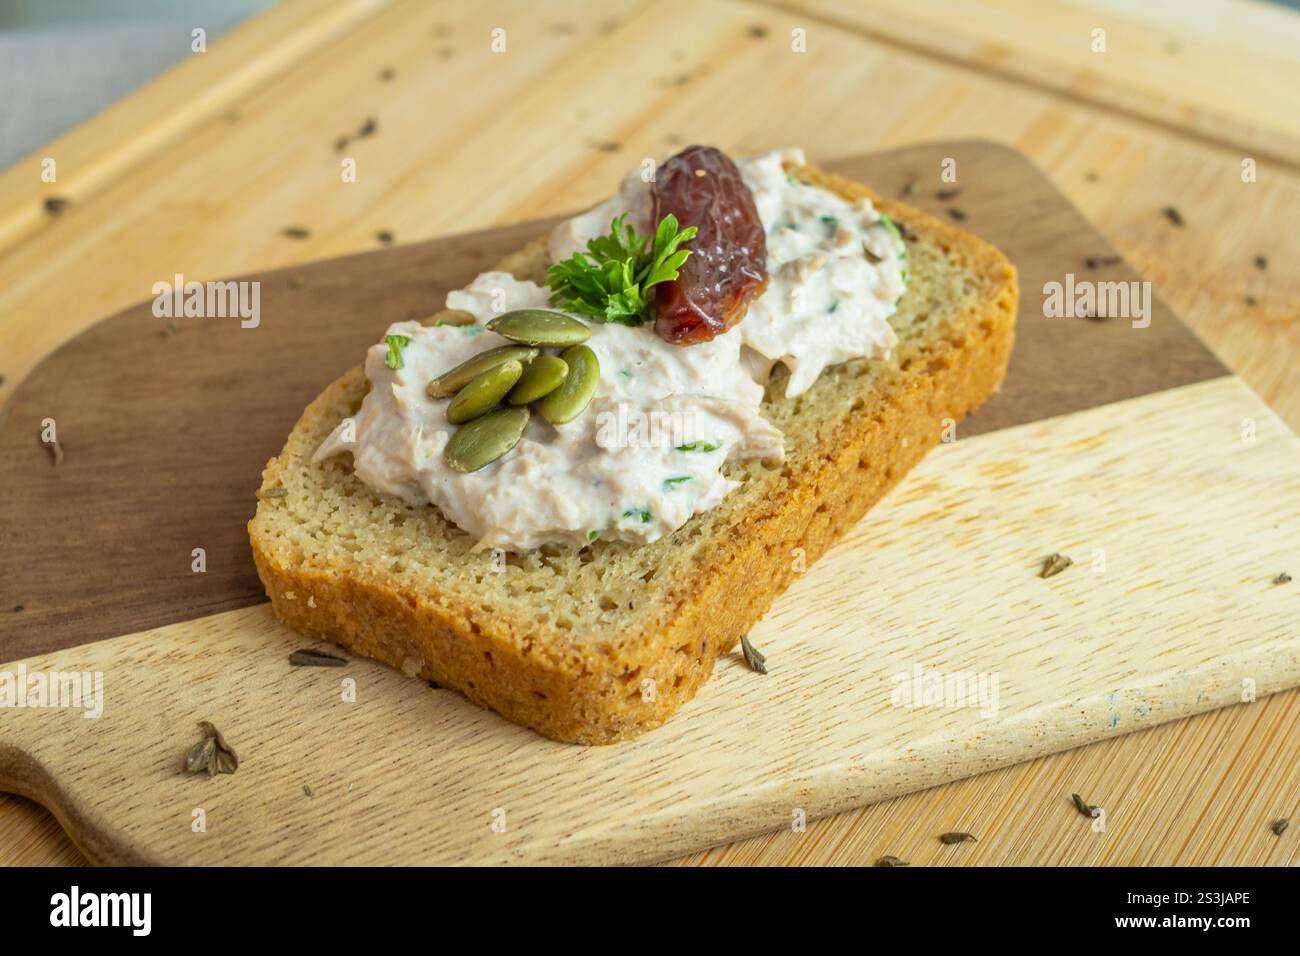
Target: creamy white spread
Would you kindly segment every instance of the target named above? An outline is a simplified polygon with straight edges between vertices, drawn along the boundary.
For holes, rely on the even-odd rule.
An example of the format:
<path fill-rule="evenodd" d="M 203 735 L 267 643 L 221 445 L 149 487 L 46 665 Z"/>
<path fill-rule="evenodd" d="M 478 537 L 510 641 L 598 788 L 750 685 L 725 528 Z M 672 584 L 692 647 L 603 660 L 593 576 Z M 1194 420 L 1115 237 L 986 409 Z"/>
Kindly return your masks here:
<path fill-rule="evenodd" d="M 593 324 L 588 344 L 600 362 L 600 383 L 588 409 L 571 422 L 555 427 L 534 413 L 518 446 L 493 464 L 467 475 L 451 469 L 441 454 L 454 428 L 446 419 L 447 399 L 430 400 L 424 391 L 428 381 L 480 352 L 507 342 L 484 326 L 494 316 L 513 309 L 549 307 L 550 290 L 501 272 L 482 273 L 466 288 L 448 293 L 446 306 L 473 314 L 476 324 L 460 326 L 396 322 L 385 334 L 407 336 L 400 370 L 387 367 L 388 346 L 381 342 L 368 351 L 365 368 L 371 387 L 356 417 L 343 421 L 318 449 L 314 461 L 350 450 L 356 475 L 376 492 L 397 496 L 416 507 L 431 503 L 484 546 L 520 552 L 546 544 L 582 545 L 597 539 L 648 543 L 676 530 L 694 515 L 714 507 L 738 484 L 720 473 L 728 461 L 783 458 L 783 436 L 758 412 L 769 372 L 778 361 L 790 368 L 787 396 L 807 391 L 826 367 L 857 357 L 885 358 L 897 341 L 888 321 L 904 288 L 904 247 L 867 200 L 852 202 L 786 175 L 782 161 L 804 164 L 802 151 L 788 149 L 737 162 L 754 199 L 767 236 L 768 286 L 736 327 L 710 341 L 688 346 L 669 345 L 655 334 L 652 325 Z M 555 228 L 548 244 L 552 262 L 566 257 L 609 230 L 610 220 L 624 212 L 641 233 L 651 233 L 651 187 L 637 171 L 626 176 L 617 196 Z"/>

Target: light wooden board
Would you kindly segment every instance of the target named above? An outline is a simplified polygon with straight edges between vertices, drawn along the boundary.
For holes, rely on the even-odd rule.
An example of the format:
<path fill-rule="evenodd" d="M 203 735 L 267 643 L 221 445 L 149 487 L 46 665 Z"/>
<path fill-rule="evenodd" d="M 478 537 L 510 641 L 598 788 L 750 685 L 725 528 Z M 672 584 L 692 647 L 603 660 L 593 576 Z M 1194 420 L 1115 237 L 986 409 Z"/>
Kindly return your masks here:
<path fill-rule="evenodd" d="M 1300 751 L 1300 694 L 1292 690 L 1261 699 L 1257 704 L 1227 708 L 1011 766 L 811 823 L 804 834 L 784 830 L 692 854 L 676 865 L 868 865 L 888 853 L 917 866 L 1079 866 L 1294 865 L 1299 857 L 1296 842 L 1273 834 L 1268 824 L 1300 813 L 1300 763 L 1291 757 Z M 1074 808 L 1071 793 L 1107 810 L 1105 830 L 1095 830 Z M 934 835 L 954 831 L 976 834 L 979 843 L 945 847 Z M 1256 746 L 1242 746 L 1238 738 L 1243 734 Z"/>
<path fill-rule="evenodd" d="M 1300 79 L 1300 59 L 1294 54 L 1300 26 L 1293 13 L 1276 4 L 1243 0 L 1056 0 L 934 0 L 904 4 L 884 0 L 768 0 L 797 20 L 829 23 L 935 57 L 1002 76 L 1180 132 L 1188 132 L 1231 148 L 1245 148 L 1248 155 L 1294 166 L 1300 145 L 1300 117 L 1286 105 Z"/>
<path fill-rule="evenodd" d="M 562 211 L 593 199 L 630 156 L 660 154 L 674 143 L 705 135 L 732 149 L 799 141 L 817 156 L 831 156 L 919 140 L 980 135 L 1013 144 L 1032 156 L 1217 351 L 1295 427 L 1299 427 L 1300 287 L 1284 265 L 1300 253 L 1288 211 L 1300 201 L 1294 163 L 1281 156 L 1261 162 L 1258 184 L 1240 184 L 1240 160 L 1255 151 L 1247 128 L 1239 147 L 1225 126 L 1205 132 L 1203 111 L 1175 109 L 1155 125 L 1089 106 L 1097 76 L 1055 93 L 1056 67 L 978 42 L 946 52 L 898 38 L 959 39 L 1014 7 L 1002 0 L 978 0 L 941 32 L 925 28 L 926 6 L 898 5 L 875 10 L 872 34 L 844 21 L 741 3 L 659 3 L 656 15 L 639 15 L 648 4 L 603 4 L 614 30 L 582 4 L 349 4 L 291 0 L 241 31 L 228 63 L 211 52 L 184 65 L 185 81 L 220 91 L 226 102 L 165 96 L 181 74 L 173 74 L 5 173 L 0 199 L 25 220 L 11 253 L 0 256 L 0 402 L 52 345 L 146 293 L 149 283 L 179 264 L 190 274 L 212 276 L 372 247 L 376 228 L 394 228 L 401 241 Z M 1278 862 L 1257 840 L 1271 819 L 1296 811 L 1294 691 L 1258 708 L 1240 708 L 1046 759 L 816 824 L 797 842 L 778 836 L 707 854 L 706 861 L 868 861 L 913 835 L 918 816 L 1015 818 L 1016 839 L 972 847 L 943 861 L 1060 862 Z M 1165 87 L 1177 97 L 1200 82 L 1242 92 L 1224 73 L 1239 61 L 1215 53 L 1296 37 L 1299 19 L 1282 14 L 1262 32 L 1232 4 L 1199 3 L 1155 24 L 1197 57 L 1180 59 L 1185 75 Z M 1105 839 L 1106 854 L 1057 840 L 1051 825 L 1061 790 L 1084 781 L 1122 798 L 1130 827 Z M 77 852 L 32 807 L 0 797 L 0 861 L 72 860 Z M 365 143 L 366 195 L 341 190 L 330 176 L 308 174 L 348 116 L 380 112 L 382 134 Z M 482 150 L 452 178 L 442 169 L 475 131 L 470 114 L 499 115 L 522 88 L 530 90 L 528 124 L 510 123 L 511 150 L 533 161 L 507 169 L 509 152 Z M 39 159 L 48 153 L 80 184 L 72 209 L 55 221 L 39 212 L 42 196 L 65 189 L 39 181 Z M 1020 52 L 1052 47 L 1049 18 L 1017 15 L 1002 40 Z M 476 39 L 501 23 L 529 42 L 480 73 Z M 1294 130 L 1295 113 L 1286 98 L 1253 97 L 1260 129 Z M 1108 21 L 1113 48 L 1156 43 L 1131 10 Z M 687 83 L 661 86 L 662 62 L 650 70 L 623 49 L 648 45 L 667 51 Z M 780 40 L 797 24 L 810 29 L 815 56 L 778 56 Z M 424 107 L 450 84 L 472 92 L 432 124 Z M 224 78 L 259 50 L 270 67 L 232 88 Z M 275 239 L 288 214 L 312 226 L 312 239 L 298 244 Z M 1042 73 L 1007 83 L 1005 65 L 1037 63 Z M 1184 210 L 1187 227 L 1174 230 L 1158 213 L 1169 202 Z M 585 83 L 594 70 L 610 78 L 616 103 Z M 371 85 L 383 64 L 396 67 L 394 86 Z M 853 123 L 837 122 L 834 104 L 853 103 Z M 318 41 L 318 56 L 298 44 L 308 32 Z M 278 145 L 274 161 L 256 162 L 270 141 Z M 1102 80 L 1127 84 L 1127 74 L 1111 68 Z M 1257 253 L 1270 256 L 1267 272 L 1252 265 Z M 766 40 L 749 40 L 753 25 L 767 28 Z M 420 133 L 388 136 L 414 123 Z M 389 107 L 404 102 L 400 124 Z M 620 154 L 597 147 L 620 142 Z"/>
<path fill-rule="evenodd" d="M 796 582 L 751 636 L 772 664 L 764 678 L 733 657 L 667 727 L 623 746 L 587 749 L 547 741 L 465 701 L 372 663 L 355 660 L 344 670 L 288 668 L 286 651 L 302 644 L 261 605 L 27 661 L 28 669 L 103 672 L 105 708 L 99 720 L 68 709 L 20 709 L 7 714 L 0 754 L 0 780 L 52 807 L 93 858 L 125 862 L 202 863 L 634 862 L 658 858 L 817 816 L 1300 684 L 1299 590 L 1271 584 L 1300 519 L 1300 441 L 1238 380 L 1225 378 L 943 445 L 815 568 Z M 940 674 L 985 673 L 999 680 L 987 712 L 948 703 L 906 708 L 890 698 L 917 667 Z M 209 780 L 179 772 L 198 719 L 213 719 L 242 755 L 239 773 Z M 1078 565 L 1047 581 L 1036 577 L 1044 553 L 1058 549 L 1078 556 Z M 1256 441 L 1242 442 L 1239 429 L 1246 417 L 1256 421 Z M 190 829 L 195 808 L 203 810 L 205 833 Z M 346 681 L 355 681 L 356 703 L 346 702 Z M 1224 548 L 1225 536 L 1251 547 Z"/>
<path fill-rule="evenodd" d="M 249 331 L 230 321 L 182 318 L 168 336 L 147 303 L 102 323 L 57 353 L 28 379 L 0 417 L 0 472 L 9 488 L 0 515 L 11 530 L 11 548 L 0 556 L 0 572 L 24 603 L 0 619 L 0 656 L 9 658 L 62 648 L 75 659 L 75 645 L 129 631 L 132 621 L 197 621 L 177 626 L 198 647 L 217 642 L 225 616 L 202 616 L 263 600 L 248 558 L 242 531 L 250 503 L 245 488 L 309 397 L 393 319 L 432 312 L 446 293 L 542 228 L 528 225 L 369 254 L 264 276 L 263 323 Z M 1048 317 L 1032 294 L 1018 317 L 1018 348 L 1003 392 L 961 428 L 968 435 L 1226 375 L 1224 370 L 1161 303 L 1153 302 L 1149 326 Z M 1107 280 L 1135 278 L 1122 262 L 1092 268 L 1083 260 L 1111 251 L 1041 175 L 1015 153 L 986 143 L 946 143 L 838 163 L 835 169 L 889 192 L 900 189 L 946 156 L 955 156 L 971 180 L 960 196 L 966 218 L 1011 255 L 1030 290 L 1073 269 Z M 238 680 L 268 688 L 244 723 L 277 724 L 293 711 L 283 702 L 286 649 L 263 627 L 260 656 L 247 643 L 235 649 L 259 675 Z M 152 846 L 136 847 L 80 822 L 89 812 L 78 808 L 70 825 L 98 859 L 163 859 Z M 808 607 L 851 607 L 856 617 L 873 613 L 843 571 L 798 600 Z M 889 790 L 854 791 L 849 780 L 814 769 L 824 793 L 806 814 L 883 797 Z M 895 790 L 906 790 L 963 769 L 918 766 L 885 753 Z M 67 456 L 53 471 L 29 427 L 47 413 L 58 421 Z M 28 777 L 29 749 L 13 743 L 13 786 L 63 806 L 49 791 L 66 783 L 55 771 L 40 790 Z M 687 840 L 706 840 L 708 810 L 687 799 L 668 815 Z M 643 844 L 576 846 L 574 858 L 641 858 L 660 840 L 657 834 Z M 785 755 L 760 748 L 749 754 L 781 794 L 793 783 Z M 516 729 L 491 716 L 480 732 L 495 743 L 518 738 Z M 927 564 L 907 557 L 896 577 L 936 580 Z M 199 541 L 210 553 L 207 573 L 189 573 L 190 550 Z M 683 754 L 681 737 L 666 737 L 656 752 L 669 762 Z M 283 781 L 263 778 L 256 803 L 273 799 Z M 407 700 L 386 683 L 379 714 Z M 75 503 L 94 497 L 100 517 L 74 516 Z M 186 686 L 196 683 L 183 660 L 168 666 Z M 136 710 L 155 693 L 132 687 L 127 696 Z M 553 782 L 576 795 L 588 788 L 585 779 Z M 986 494 L 995 502 L 1011 490 L 987 479 Z M 914 638 L 899 622 L 880 618 L 875 624 Z M 120 810 L 95 807 L 112 829 Z M 932 207 L 946 201 L 919 191 L 916 201 Z M 650 768 L 645 780 L 665 782 L 672 775 Z M 708 724 L 694 734 L 725 744 Z M 997 761 L 998 750 L 979 746 L 983 761 Z M 288 352 L 302 360 L 287 370 L 279 365 Z M 1044 687 L 1042 704 L 1059 699 L 1055 688 Z M 1055 733 L 1050 746 L 1067 746 L 1072 737 Z M 366 720 L 361 734 L 388 734 Z M 473 845 L 466 858 L 480 860 L 485 848 Z M 125 546 L 148 534 L 150 547 Z M 1178 595 L 1163 595 L 1162 602 L 1184 606 Z M 838 707 L 835 696 L 823 693 L 821 703 Z M 146 433 L 152 439 L 143 446 L 129 439 Z M 65 586 L 70 573 L 79 582 L 74 593 Z"/>

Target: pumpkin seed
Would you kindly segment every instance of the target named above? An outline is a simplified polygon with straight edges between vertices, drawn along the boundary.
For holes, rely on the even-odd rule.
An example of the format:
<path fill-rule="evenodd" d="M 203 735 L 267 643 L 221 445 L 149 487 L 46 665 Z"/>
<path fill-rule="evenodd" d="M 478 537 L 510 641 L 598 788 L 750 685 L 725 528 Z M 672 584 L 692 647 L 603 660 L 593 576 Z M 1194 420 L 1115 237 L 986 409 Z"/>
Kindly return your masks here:
<path fill-rule="evenodd" d="M 434 315 L 421 321 L 422 326 L 464 326 L 476 324 L 477 320 L 475 315 L 465 310 L 453 309 L 445 309 Z"/>
<path fill-rule="evenodd" d="M 506 398 L 510 405 L 525 405 L 543 397 L 559 387 L 565 379 L 569 371 L 567 363 L 561 357 L 544 354 L 531 361 L 524 370 L 522 376 Z"/>
<path fill-rule="evenodd" d="M 562 384 L 543 398 L 538 407 L 543 417 L 552 424 L 562 424 L 574 420 L 590 403 L 599 382 L 599 364 L 596 354 L 586 345 L 577 345 L 565 350 L 561 356 L 569 368 L 569 372 Z"/>
<path fill-rule="evenodd" d="M 445 398 L 458 392 L 477 376 L 497 366 L 513 360 L 522 363 L 526 363 L 537 357 L 538 349 L 517 345 L 510 345 L 490 349 L 473 356 L 465 362 L 431 380 L 426 389 L 428 396 L 433 399 Z"/>
<path fill-rule="evenodd" d="M 587 325 L 563 313 L 540 309 L 524 309 L 508 312 L 486 323 L 488 329 L 512 341 L 532 346 L 566 347 L 584 342 L 590 337 L 591 331 Z"/>
<path fill-rule="evenodd" d="M 511 360 L 488 370 L 473 379 L 453 397 L 446 410 L 447 420 L 454 424 L 460 424 L 476 418 L 488 411 L 505 397 L 520 379 L 523 371 L 523 365 L 516 360 Z"/>
<path fill-rule="evenodd" d="M 520 439 L 530 417 L 526 406 L 499 409 L 475 419 L 457 430 L 451 437 L 444 449 L 444 457 L 452 468 L 463 473 L 476 471 L 495 461 L 514 448 Z"/>

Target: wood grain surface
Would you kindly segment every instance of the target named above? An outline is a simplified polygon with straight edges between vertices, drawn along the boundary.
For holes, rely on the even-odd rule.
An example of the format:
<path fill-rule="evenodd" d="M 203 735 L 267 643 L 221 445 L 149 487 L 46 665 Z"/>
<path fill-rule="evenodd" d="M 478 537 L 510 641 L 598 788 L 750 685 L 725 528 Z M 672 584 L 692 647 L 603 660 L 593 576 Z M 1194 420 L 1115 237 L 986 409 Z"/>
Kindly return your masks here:
<path fill-rule="evenodd" d="M 1143 119 L 1156 126 L 1187 133 L 1228 148 L 1246 148 L 1250 155 L 1294 167 L 1300 150 L 1300 131 L 1295 116 L 1278 112 L 1300 82 L 1300 59 L 1294 55 L 1298 29 L 1294 13 L 1270 3 L 1225 3 L 1182 0 L 1073 0 L 1045 3 L 1040 0 L 1000 0 L 996 3 L 942 0 L 908 4 L 904 14 L 893 0 L 771 0 L 771 5 L 796 18 L 834 24 L 855 33 L 1048 91 L 1061 97 Z"/>
<path fill-rule="evenodd" d="M 1111 52 L 1139 47 L 1152 53 L 1079 76 L 1033 51 L 1073 47 L 1075 24 L 1000 0 L 973 0 L 935 31 L 927 5 L 875 7 L 870 30 L 848 16 L 741 3 L 550 4 L 285 3 L 101 116 L 1 174 L 0 401 L 52 346 L 143 296 L 149 284 L 178 270 L 202 279 L 373 248 L 381 228 L 407 241 L 555 214 L 593 201 L 630 161 L 700 138 L 743 152 L 796 141 L 821 158 L 940 138 L 989 137 L 1028 153 L 1212 347 L 1295 428 L 1300 426 L 1300 288 L 1294 270 L 1300 238 L 1289 222 L 1300 195 L 1294 150 L 1260 152 L 1258 182 L 1242 183 L 1240 166 L 1276 135 L 1299 138 L 1300 115 L 1268 85 L 1277 69 L 1251 70 L 1256 54 L 1300 45 L 1300 18 L 1258 4 L 1226 1 L 1119 9 L 1101 0 L 1068 5 L 1108 29 Z M 1017 814 L 1022 839 L 972 850 L 963 860 L 1078 862 L 1096 857 L 1054 841 L 1045 812 L 1066 778 L 1104 781 L 1146 835 L 1127 858 L 1219 863 L 1253 859 L 1262 816 L 1295 803 L 1294 691 L 1260 707 L 1230 711 L 1050 758 L 816 824 L 795 850 L 780 836 L 706 854 L 703 861 L 869 862 L 878 836 L 887 848 L 909 832 L 918 806 L 949 816 L 983 809 Z M 29 804 L 0 796 L 0 861 L 71 861 L 77 854 L 47 816 Z M 362 182 L 340 187 L 333 142 L 371 115 L 381 131 L 355 146 Z M 1169 76 L 1155 116 L 1136 107 L 1153 98 L 1138 88 L 1154 54 Z M 489 59 L 488 30 L 508 27 L 512 52 Z M 1201 86 L 1250 103 L 1203 110 Z M 42 212 L 43 199 L 63 193 L 74 201 L 58 218 Z M 40 181 L 43 156 L 59 158 L 59 183 Z M 792 54 L 788 40 L 796 27 L 808 32 L 808 54 Z M 999 38 L 966 40 L 990 19 L 1003 24 Z M 296 222 L 311 229 L 307 240 L 289 241 L 279 230 Z M 1160 214 L 1170 204 L 1183 212 L 1182 228 Z M 1128 105 L 1093 93 L 1102 82 Z M 447 101 L 446 89 L 473 91 Z"/>
<path fill-rule="evenodd" d="M 259 325 L 245 329 L 237 318 L 158 318 L 147 301 L 95 326 L 51 356 L 26 380 L 0 415 L 0 522 L 9 536 L 0 556 L 1 599 L 12 611 L 0 615 L 0 662 L 258 603 L 266 598 L 251 559 L 245 530 L 263 465 L 278 451 L 306 404 L 331 380 L 355 363 L 392 322 L 439 312 L 448 290 L 462 286 L 547 227 L 533 223 L 353 256 L 241 279 L 261 283 Z M 970 181 L 961 194 L 964 221 L 1017 263 L 1023 295 L 1012 362 L 1002 390 L 962 426 L 967 435 L 1084 409 L 1224 374 L 1227 370 L 1161 302 L 1152 301 L 1148 320 L 1046 317 L 1038 289 L 1071 273 L 1086 281 L 1131 282 L 1139 279 L 1027 159 L 994 143 L 936 143 L 833 164 L 833 170 L 893 195 L 952 157 Z M 43 420 L 54 420 L 64 453 L 57 468 L 38 438 Z M 943 202 L 929 190 L 913 198 L 929 211 L 942 213 Z M 206 571 L 191 570 L 193 548 L 204 548 Z"/>
<path fill-rule="evenodd" d="M 102 673 L 103 715 L 87 720 L 81 707 L 13 709 L 0 735 L 0 784 L 50 805 L 91 859 L 121 863 L 641 863 L 815 817 L 1202 711 L 1241 704 L 1300 682 L 1300 645 L 1293 630 L 1300 590 L 1272 584 L 1300 516 L 1300 440 L 1237 379 L 1227 377 L 958 441 L 938 448 L 818 564 L 799 578 L 749 637 L 769 658 L 769 674 L 755 674 L 734 654 L 667 726 L 620 746 L 587 748 L 555 743 L 398 671 L 359 659 L 342 668 L 290 668 L 287 654 L 306 643 L 258 606 L 29 659 L 26 672 Z M 214 721 L 242 757 L 234 776 L 185 776 L 180 765 L 203 719 Z M 927 676 L 970 683 L 923 699 L 898 695 Z M 1077 565 L 1045 581 L 1037 575 L 1046 552 L 1076 555 Z M 1060 804 L 1054 809 L 1091 834 L 1091 822 Z M 1240 423 L 1256 422 L 1253 440 L 1242 441 Z M 1251 543 L 1224 552 L 1225 539 Z"/>

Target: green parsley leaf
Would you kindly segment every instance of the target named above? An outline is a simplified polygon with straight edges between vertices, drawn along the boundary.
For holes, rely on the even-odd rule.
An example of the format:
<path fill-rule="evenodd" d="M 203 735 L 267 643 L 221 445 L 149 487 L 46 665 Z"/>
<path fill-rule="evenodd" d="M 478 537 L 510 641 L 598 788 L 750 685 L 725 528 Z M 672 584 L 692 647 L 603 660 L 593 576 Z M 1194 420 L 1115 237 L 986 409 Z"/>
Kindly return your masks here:
<path fill-rule="evenodd" d="M 599 321 L 638 326 L 648 320 L 650 299 L 646 292 L 655 285 L 676 279 L 691 250 L 679 248 L 698 234 L 695 226 L 679 229 L 675 216 L 669 214 L 660 221 L 652 238 L 639 234 L 624 214 L 613 219 L 609 233 L 589 240 L 586 252 L 575 252 L 570 258 L 551 265 L 547 273 L 547 284 L 552 291 L 550 304 Z"/>
<path fill-rule="evenodd" d="M 665 479 L 664 484 L 665 490 L 672 491 L 677 485 L 691 480 L 691 476 L 679 476 Z"/>
<path fill-rule="evenodd" d="M 900 243 L 904 243 L 903 237 L 898 227 L 889 216 L 882 212 L 880 215 L 880 222 Z"/>
<path fill-rule="evenodd" d="M 404 362 L 402 356 L 402 351 L 411 341 L 410 336 L 400 335 L 388 335 L 385 339 L 388 346 L 388 353 L 385 360 L 387 367 L 394 370 L 398 370 L 404 368 Z"/>
<path fill-rule="evenodd" d="M 721 447 L 721 443 L 715 443 L 701 440 L 697 440 L 682 445 L 676 446 L 676 451 L 691 452 L 712 452 Z"/>
<path fill-rule="evenodd" d="M 625 518 L 635 518 L 639 519 L 641 523 L 649 523 L 652 517 L 651 513 L 648 509 L 640 508 L 633 508 L 625 511 L 622 516 Z"/>

